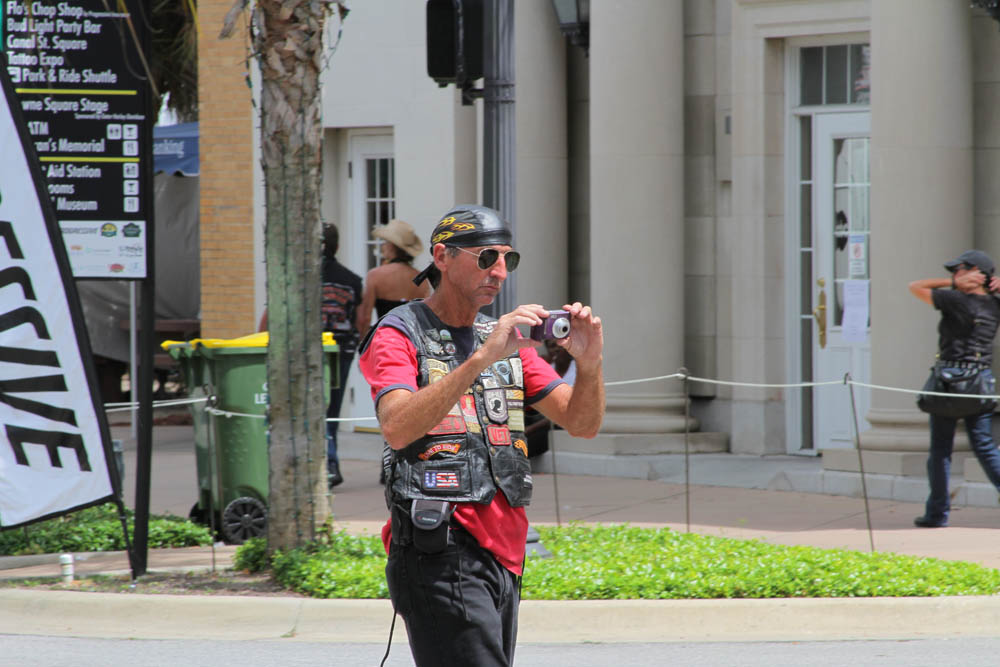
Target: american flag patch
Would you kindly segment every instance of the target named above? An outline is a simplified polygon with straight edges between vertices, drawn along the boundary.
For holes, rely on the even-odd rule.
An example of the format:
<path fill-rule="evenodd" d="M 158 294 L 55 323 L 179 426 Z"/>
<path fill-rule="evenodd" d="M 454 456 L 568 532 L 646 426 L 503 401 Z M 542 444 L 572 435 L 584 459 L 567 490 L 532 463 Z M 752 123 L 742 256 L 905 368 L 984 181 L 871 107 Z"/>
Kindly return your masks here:
<path fill-rule="evenodd" d="M 459 476 L 457 471 L 425 471 L 424 478 L 424 488 L 429 489 L 455 489 L 459 488 Z"/>

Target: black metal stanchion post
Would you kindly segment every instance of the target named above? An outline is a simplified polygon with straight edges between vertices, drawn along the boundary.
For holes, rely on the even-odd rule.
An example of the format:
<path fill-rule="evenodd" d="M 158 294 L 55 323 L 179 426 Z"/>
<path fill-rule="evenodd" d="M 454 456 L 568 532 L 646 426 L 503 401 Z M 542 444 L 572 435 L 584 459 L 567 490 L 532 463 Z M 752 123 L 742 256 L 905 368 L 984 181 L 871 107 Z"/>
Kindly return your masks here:
<path fill-rule="evenodd" d="M 691 533 L 690 506 L 690 446 L 689 442 L 690 424 L 689 371 L 684 367 L 681 367 L 677 372 L 682 374 L 685 411 L 684 459 L 685 463 L 685 500 L 686 532 Z"/>
<path fill-rule="evenodd" d="M 216 472 L 220 467 L 216 458 L 216 445 L 214 436 L 216 416 L 214 410 L 218 402 L 218 397 L 212 390 L 212 388 L 206 385 L 206 393 L 208 397 L 205 408 L 210 417 L 205 421 L 206 427 L 206 441 L 208 449 L 209 471 L 208 507 L 212 546 L 212 572 L 216 572 L 216 543 L 218 534 L 222 532 L 216 521 L 215 492 L 212 485 L 217 485 L 219 497 L 222 498 L 222 484 L 221 477 L 216 477 Z"/>
<path fill-rule="evenodd" d="M 849 372 L 845 374 L 844 381 L 849 387 L 856 449 L 858 457 L 859 470 L 862 488 L 862 493 L 864 500 L 866 519 L 871 551 L 875 551 L 871 518 L 861 446 L 859 426 L 852 379 Z"/>
<path fill-rule="evenodd" d="M 548 434 L 549 444 L 549 448 L 551 455 L 551 457 L 555 510 L 557 522 L 557 526 L 561 528 L 561 523 L 560 504 L 558 488 L 558 479 L 556 463 L 556 458 L 553 438 L 550 430 Z"/>

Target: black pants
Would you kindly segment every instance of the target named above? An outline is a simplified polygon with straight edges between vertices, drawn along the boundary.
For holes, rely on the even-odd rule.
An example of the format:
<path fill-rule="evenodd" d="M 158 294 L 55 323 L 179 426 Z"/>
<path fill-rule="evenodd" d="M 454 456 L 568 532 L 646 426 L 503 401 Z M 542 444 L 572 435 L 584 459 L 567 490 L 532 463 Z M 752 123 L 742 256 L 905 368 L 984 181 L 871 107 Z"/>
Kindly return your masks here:
<path fill-rule="evenodd" d="M 438 554 L 420 553 L 413 544 L 401 545 L 393 541 L 386 568 L 387 581 L 393 605 L 406 624 L 412 654 L 417 667 L 468 665 L 480 667 L 513 665 L 520 594 L 518 577 L 501 565 L 464 530 L 455 527 L 449 531 L 448 546 Z"/>
<path fill-rule="evenodd" d="M 339 383 L 337 387 L 333 387 L 334 382 L 331 381 L 330 396 L 327 412 L 327 418 L 339 418 L 342 404 L 346 389 L 346 384 L 355 352 L 345 352 L 341 351 L 339 361 Z M 337 434 L 339 427 L 339 422 L 326 422 L 328 472 L 332 472 L 331 465 L 339 465 L 339 461 L 337 441 Z"/>

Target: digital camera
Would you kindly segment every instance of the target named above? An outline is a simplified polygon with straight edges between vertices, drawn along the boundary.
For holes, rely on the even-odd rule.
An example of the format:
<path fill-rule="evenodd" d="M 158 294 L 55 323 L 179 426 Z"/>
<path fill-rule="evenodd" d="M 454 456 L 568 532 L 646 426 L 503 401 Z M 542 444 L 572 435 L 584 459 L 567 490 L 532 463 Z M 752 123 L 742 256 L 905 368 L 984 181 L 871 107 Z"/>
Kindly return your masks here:
<path fill-rule="evenodd" d="M 530 329 L 530 338 L 537 341 L 543 341 L 549 339 L 562 339 L 567 337 L 571 332 L 570 316 L 569 312 L 565 310 L 549 310 L 547 318 L 544 318 L 541 324 L 533 325 Z"/>
<path fill-rule="evenodd" d="M 994 274 L 992 271 L 988 272 L 981 269 L 979 269 L 980 273 L 984 276 L 983 286 L 987 293 L 993 293 L 990 287 L 990 282 Z"/>

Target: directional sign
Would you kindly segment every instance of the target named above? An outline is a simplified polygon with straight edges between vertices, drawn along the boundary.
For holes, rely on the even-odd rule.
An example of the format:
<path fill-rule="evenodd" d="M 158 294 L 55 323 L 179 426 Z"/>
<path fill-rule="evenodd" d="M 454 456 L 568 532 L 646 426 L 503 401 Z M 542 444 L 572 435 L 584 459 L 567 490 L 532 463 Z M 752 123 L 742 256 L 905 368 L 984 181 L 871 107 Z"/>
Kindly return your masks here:
<path fill-rule="evenodd" d="M 3 0 L 0 4 L 2 47 L 8 59 L 8 72 L 21 105 L 67 247 L 75 278 L 145 278 L 147 270 L 146 226 L 150 187 L 146 166 L 151 157 L 148 135 L 146 64 L 141 56 L 148 16 L 140 13 L 137 0 L 107 3 L 102 0 Z"/>

